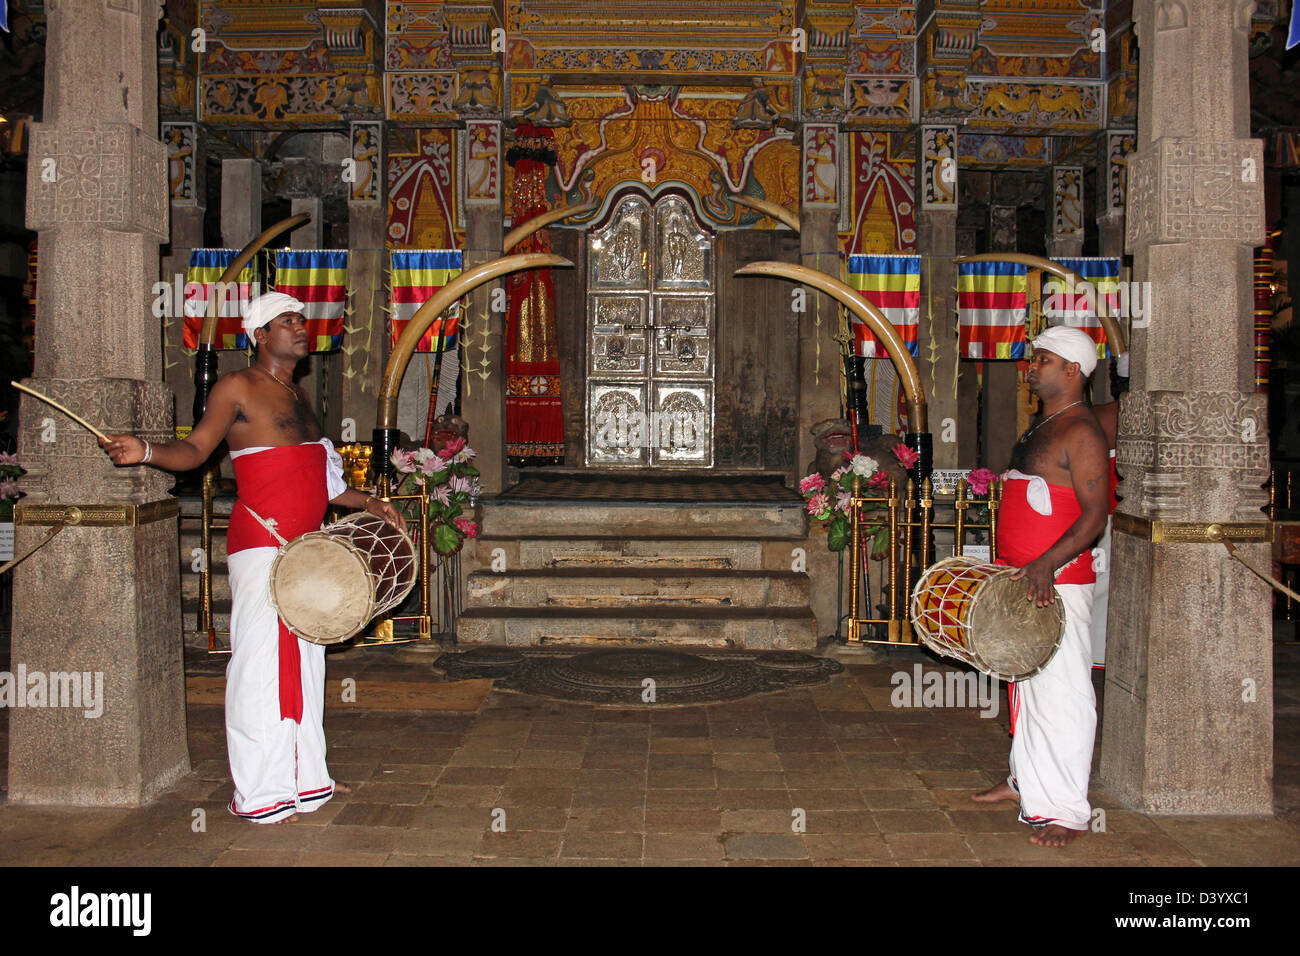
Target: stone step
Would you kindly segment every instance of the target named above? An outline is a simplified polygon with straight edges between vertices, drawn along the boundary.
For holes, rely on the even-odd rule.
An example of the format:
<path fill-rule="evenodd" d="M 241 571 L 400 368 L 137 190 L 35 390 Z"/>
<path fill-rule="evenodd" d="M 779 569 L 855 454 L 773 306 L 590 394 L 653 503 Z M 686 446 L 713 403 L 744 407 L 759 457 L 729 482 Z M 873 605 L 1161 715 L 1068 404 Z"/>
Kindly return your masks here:
<path fill-rule="evenodd" d="M 494 557 L 502 570 L 526 570 L 560 568 L 579 569 L 618 569 L 643 572 L 689 570 L 791 570 L 800 566 L 795 550 L 803 547 L 803 543 L 784 540 L 760 540 L 719 537 L 694 539 L 623 537 L 606 536 L 566 539 L 517 537 L 513 539 L 475 540 L 465 559 L 466 567 L 493 567 Z"/>
<path fill-rule="evenodd" d="M 675 608 L 532 608 L 528 609 L 476 607 L 464 610 L 457 620 L 457 642 L 462 645 L 613 647 L 689 647 L 715 649 L 814 649 L 817 642 L 817 620 L 808 608 L 697 608 L 687 611 Z"/>
<path fill-rule="evenodd" d="M 609 535 L 614 528 L 620 536 L 672 538 L 727 537 L 762 539 L 803 539 L 808 531 L 802 503 L 701 503 L 577 501 L 556 500 L 544 502 L 487 501 L 482 504 L 482 536 L 486 539 L 511 539 L 520 537 L 557 538 L 591 538 Z"/>
<path fill-rule="evenodd" d="M 226 566 L 222 564 L 217 564 L 213 566 L 212 585 L 212 595 L 214 602 L 220 600 L 229 601 L 231 597 L 230 584 Z M 189 564 L 182 566 L 181 583 L 181 595 L 183 600 L 198 599 L 200 594 L 201 575 L 191 571 Z"/>
<path fill-rule="evenodd" d="M 560 568 L 500 572 L 476 571 L 467 576 L 467 607 L 550 608 L 624 608 L 629 610 L 642 607 L 719 608 L 808 607 L 809 583 L 807 575 L 787 571 L 679 569 L 650 574 L 624 568 Z"/>

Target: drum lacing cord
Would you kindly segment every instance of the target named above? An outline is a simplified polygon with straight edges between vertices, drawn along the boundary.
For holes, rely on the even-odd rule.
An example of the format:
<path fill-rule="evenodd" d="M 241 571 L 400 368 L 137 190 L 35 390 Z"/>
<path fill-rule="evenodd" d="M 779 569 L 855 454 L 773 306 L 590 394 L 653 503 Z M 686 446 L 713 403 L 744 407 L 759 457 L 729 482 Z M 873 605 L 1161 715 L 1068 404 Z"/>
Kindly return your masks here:
<path fill-rule="evenodd" d="M 0 567 L 0 576 L 9 571 L 46 544 L 66 526 L 62 523 L 58 523 L 51 526 L 44 536 L 35 544 L 24 552 Z"/>
<path fill-rule="evenodd" d="M 246 504 L 242 504 L 245 508 L 279 543 L 282 548 L 287 544 L 287 540 L 280 535 L 276 529 L 276 523 L 274 519 L 266 520 Z"/>
<path fill-rule="evenodd" d="M 1300 601 L 1300 595 L 1272 577 L 1257 568 L 1238 553 L 1234 545 L 1227 538 L 1223 537 L 1220 530 L 1217 535 L 1213 529 L 1208 533 L 1212 540 L 1217 540 L 1224 545 L 1230 555 L 1259 577 L 1276 589 L 1284 593 L 1294 600 Z"/>

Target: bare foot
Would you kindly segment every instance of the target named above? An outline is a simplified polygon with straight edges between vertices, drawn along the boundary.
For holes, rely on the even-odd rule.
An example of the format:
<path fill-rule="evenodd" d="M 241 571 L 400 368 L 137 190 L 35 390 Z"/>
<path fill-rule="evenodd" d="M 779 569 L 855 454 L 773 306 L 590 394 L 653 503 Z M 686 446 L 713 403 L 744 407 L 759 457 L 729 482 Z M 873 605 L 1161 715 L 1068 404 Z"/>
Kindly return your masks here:
<path fill-rule="evenodd" d="M 1019 802 L 1019 795 L 1005 779 L 998 784 L 988 789 L 972 795 L 971 799 L 977 802 L 993 802 L 1006 801 Z"/>
<path fill-rule="evenodd" d="M 273 821 L 273 825 L 277 824 L 298 822 L 299 817 L 295 814 L 291 814 L 290 816 Z"/>
<path fill-rule="evenodd" d="M 1063 848 L 1086 831 L 1072 829 L 1054 824 L 1050 824 L 1035 830 L 1034 834 L 1030 839 L 1031 843 L 1041 846 L 1057 848 Z"/>
<path fill-rule="evenodd" d="M 343 783 L 335 781 L 334 784 L 334 793 L 351 794 L 353 791 L 351 787 Z"/>

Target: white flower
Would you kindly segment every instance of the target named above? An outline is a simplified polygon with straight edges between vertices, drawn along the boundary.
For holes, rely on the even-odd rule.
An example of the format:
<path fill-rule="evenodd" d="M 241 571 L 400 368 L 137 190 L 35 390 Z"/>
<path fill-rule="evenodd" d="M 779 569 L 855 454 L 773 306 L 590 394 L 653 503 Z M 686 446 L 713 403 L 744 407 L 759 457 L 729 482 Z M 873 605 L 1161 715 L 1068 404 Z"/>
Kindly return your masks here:
<path fill-rule="evenodd" d="M 864 478 L 868 478 L 878 470 L 879 466 L 877 460 L 861 454 L 856 454 L 851 458 L 850 467 L 854 474 Z"/>

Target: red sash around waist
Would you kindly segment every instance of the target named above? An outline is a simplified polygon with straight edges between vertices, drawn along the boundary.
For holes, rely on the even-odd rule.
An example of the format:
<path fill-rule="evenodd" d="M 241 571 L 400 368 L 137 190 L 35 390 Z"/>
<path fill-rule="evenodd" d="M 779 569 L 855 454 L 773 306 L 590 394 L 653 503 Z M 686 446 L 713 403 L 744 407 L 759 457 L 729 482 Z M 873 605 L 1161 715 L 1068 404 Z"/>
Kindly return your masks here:
<path fill-rule="evenodd" d="M 227 540 L 229 554 L 260 547 L 279 547 L 279 542 L 249 512 L 250 508 L 264 519 L 275 522 L 277 531 L 287 542 L 319 528 L 328 506 L 325 448 L 318 443 L 276 447 L 235 458 L 233 462 L 239 496 L 230 519 Z M 281 718 L 301 721 L 303 710 L 300 655 L 298 641 L 281 620 L 279 624 L 279 687 Z"/>
<path fill-rule="evenodd" d="M 1029 505 L 1027 494 L 1030 482 L 1022 478 L 1004 481 L 1001 503 L 998 514 L 997 545 L 998 563 L 1022 568 L 1048 551 L 1081 515 L 1082 511 L 1073 488 L 1048 484 L 1052 505 L 1052 515 L 1042 516 Z M 1055 584 L 1092 584 L 1096 579 L 1089 550 L 1085 550 L 1065 566 L 1055 580 Z"/>

